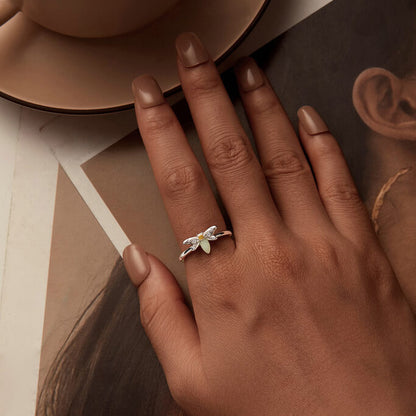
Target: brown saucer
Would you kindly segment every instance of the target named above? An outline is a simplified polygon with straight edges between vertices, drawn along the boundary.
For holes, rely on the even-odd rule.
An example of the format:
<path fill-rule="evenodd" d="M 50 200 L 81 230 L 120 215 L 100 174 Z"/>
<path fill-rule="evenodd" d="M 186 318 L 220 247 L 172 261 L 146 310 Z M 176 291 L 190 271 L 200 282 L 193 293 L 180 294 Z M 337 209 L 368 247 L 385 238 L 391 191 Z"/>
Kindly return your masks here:
<path fill-rule="evenodd" d="M 150 73 L 156 77 L 165 93 L 169 95 L 179 88 L 176 67 L 174 40 L 179 33 L 187 31 L 197 32 L 216 61 L 221 60 L 234 50 L 252 28 L 267 6 L 270 0 L 181 0 L 176 6 L 156 21 L 135 33 L 104 39 L 80 39 L 58 34 L 43 28 L 19 13 L 0 28 L 0 95 L 18 103 L 45 110 L 68 113 L 98 113 L 123 110 L 132 106 L 131 81 L 139 74 Z"/>

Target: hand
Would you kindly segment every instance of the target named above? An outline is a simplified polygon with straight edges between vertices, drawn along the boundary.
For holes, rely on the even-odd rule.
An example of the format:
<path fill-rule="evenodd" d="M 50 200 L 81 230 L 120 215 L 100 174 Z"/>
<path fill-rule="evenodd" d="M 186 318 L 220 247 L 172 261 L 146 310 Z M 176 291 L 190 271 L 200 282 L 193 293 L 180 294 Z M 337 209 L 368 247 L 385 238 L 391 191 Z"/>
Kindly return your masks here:
<path fill-rule="evenodd" d="M 265 76 L 250 58 L 241 62 L 236 71 L 243 103 L 255 137 L 260 159 L 259 163 L 230 102 L 214 64 L 195 34 L 182 34 L 177 41 L 179 75 L 209 167 L 233 226 L 234 240 L 227 236 L 212 243 L 212 252 L 209 256 L 199 249 L 185 259 L 188 284 L 193 308 L 191 313 L 173 276 L 158 260 L 134 245 L 126 249 L 124 259 L 131 279 L 138 288 L 142 323 L 163 366 L 173 397 L 189 416 L 318 415 L 416 415 L 416 327 L 414 318 L 403 296 L 390 265 L 378 242 L 339 147 L 323 121 L 311 107 L 299 110 L 301 143 L 309 159 L 309 165 L 295 132 Z M 137 120 L 162 196 L 181 249 L 183 240 L 213 225 L 224 231 L 225 222 L 214 196 L 173 112 L 164 99 L 156 82 L 148 75 L 134 81 Z"/>

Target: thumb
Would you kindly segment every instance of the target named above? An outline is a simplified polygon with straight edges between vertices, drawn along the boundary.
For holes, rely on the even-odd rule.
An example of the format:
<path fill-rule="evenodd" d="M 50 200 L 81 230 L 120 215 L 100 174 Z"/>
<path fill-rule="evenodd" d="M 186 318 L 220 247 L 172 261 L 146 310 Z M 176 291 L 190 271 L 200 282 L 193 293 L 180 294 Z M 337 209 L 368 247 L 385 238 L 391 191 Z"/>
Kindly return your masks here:
<path fill-rule="evenodd" d="M 191 312 L 185 302 L 183 294 L 173 275 L 163 263 L 155 257 L 146 253 L 140 246 L 134 244 L 127 247 L 124 251 L 123 256 L 126 269 L 133 283 L 138 289 L 141 322 L 146 333 L 149 338 L 163 368 L 173 397 L 180 405 L 182 393 L 191 390 L 196 381 L 195 377 L 198 373 L 197 369 L 200 365 L 199 355 L 200 351 L 199 337 L 196 324 Z"/>

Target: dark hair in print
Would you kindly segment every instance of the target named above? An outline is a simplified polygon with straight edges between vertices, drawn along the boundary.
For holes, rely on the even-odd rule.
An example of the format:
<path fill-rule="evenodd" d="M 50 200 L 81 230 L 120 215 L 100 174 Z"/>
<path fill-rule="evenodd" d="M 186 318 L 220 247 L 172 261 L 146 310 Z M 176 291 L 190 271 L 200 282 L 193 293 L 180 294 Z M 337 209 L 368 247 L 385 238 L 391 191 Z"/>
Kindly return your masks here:
<path fill-rule="evenodd" d="M 55 359 L 48 373 L 39 397 L 37 411 L 37 415 L 54 416 L 80 415 L 97 416 L 105 415 L 118 416 L 165 416 L 172 410 L 173 404 L 161 367 L 140 323 L 137 292 L 129 280 L 121 260 L 114 267 L 107 285 L 91 303 L 76 325 Z"/>

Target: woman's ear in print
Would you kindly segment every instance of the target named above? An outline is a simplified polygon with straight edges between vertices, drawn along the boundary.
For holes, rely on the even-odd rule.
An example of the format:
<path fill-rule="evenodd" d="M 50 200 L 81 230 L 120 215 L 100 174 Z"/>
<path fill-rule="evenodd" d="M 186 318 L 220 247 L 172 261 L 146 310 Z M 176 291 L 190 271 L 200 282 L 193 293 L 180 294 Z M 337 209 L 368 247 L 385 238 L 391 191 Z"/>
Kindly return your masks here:
<path fill-rule="evenodd" d="M 353 89 L 353 99 L 354 107 L 364 123 L 373 131 L 386 137 L 402 140 L 407 140 L 416 141 L 416 77 L 399 79 L 391 72 L 381 68 L 370 68 L 363 71 L 356 79 Z"/>

